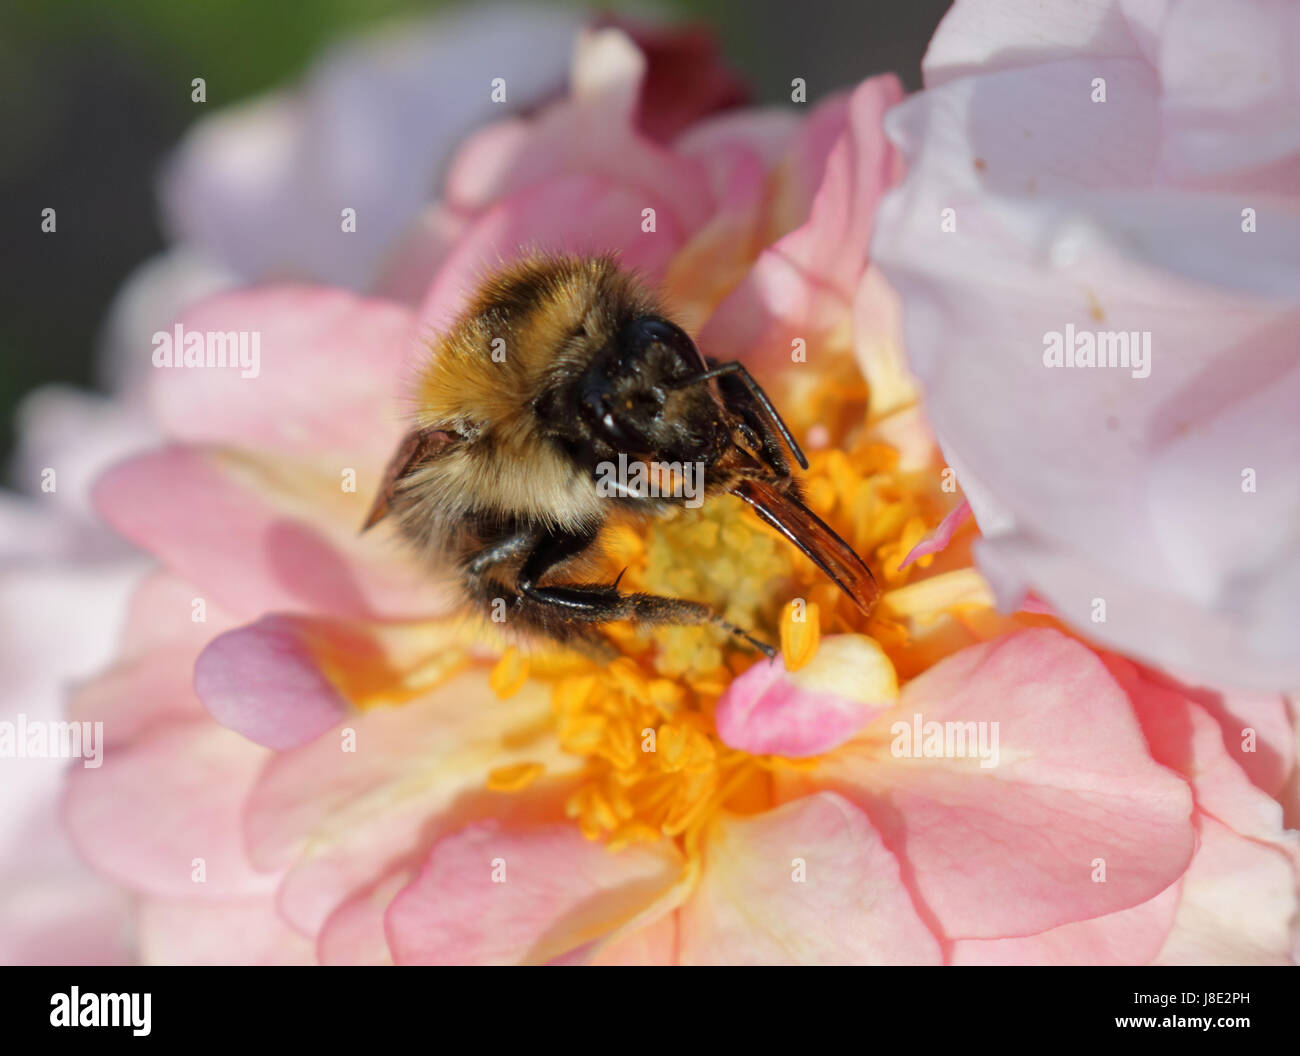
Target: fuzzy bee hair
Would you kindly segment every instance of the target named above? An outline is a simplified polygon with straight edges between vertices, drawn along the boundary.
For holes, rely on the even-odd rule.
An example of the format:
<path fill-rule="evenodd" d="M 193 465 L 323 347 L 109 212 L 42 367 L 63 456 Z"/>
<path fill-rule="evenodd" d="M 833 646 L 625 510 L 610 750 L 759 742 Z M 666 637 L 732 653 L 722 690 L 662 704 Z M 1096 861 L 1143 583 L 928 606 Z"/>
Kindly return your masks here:
<path fill-rule="evenodd" d="M 658 304 L 635 277 L 619 269 L 611 256 L 585 258 L 544 256 L 528 258 L 489 279 L 460 320 L 440 341 L 421 375 L 417 386 L 418 426 L 451 431 L 463 440 L 404 483 L 403 530 L 410 536 L 447 540 L 447 528 L 471 516 L 480 519 L 530 517 L 549 527 L 576 530 L 596 524 L 606 512 L 589 479 L 546 435 L 545 423 L 531 412 L 545 393 L 585 370 L 592 350 L 606 344 L 629 319 L 659 311 Z"/>
<path fill-rule="evenodd" d="M 706 466 L 705 492 L 730 491 L 747 501 L 851 594 L 861 596 L 871 575 L 852 551 L 803 505 L 784 454 L 787 447 L 802 466 L 807 464 L 769 400 L 741 365 L 707 362 L 688 336 L 669 320 L 646 284 L 607 256 L 531 256 L 488 279 L 458 321 L 438 340 L 417 381 L 415 425 L 392 460 L 365 527 L 390 516 L 402 537 L 440 564 L 456 569 L 468 600 L 480 608 L 504 599 L 511 614 L 506 621 L 563 642 L 600 644 L 597 624 L 623 618 L 648 623 L 715 623 L 768 650 L 697 602 L 617 592 L 617 585 L 595 585 L 573 580 L 591 567 L 601 527 L 616 507 L 648 515 L 664 510 L 672 499 L 602 496 L 594 483 L 594 468 L 620 456 Z"/>

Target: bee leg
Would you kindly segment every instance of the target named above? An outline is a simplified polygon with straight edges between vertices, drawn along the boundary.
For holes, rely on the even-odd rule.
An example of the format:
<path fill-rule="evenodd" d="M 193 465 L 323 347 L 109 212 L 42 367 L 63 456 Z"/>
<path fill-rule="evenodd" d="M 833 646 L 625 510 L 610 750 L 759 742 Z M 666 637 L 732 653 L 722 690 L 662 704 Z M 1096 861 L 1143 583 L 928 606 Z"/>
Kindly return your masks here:
<path fill-rule="evenodd" d="M 521 531 L 515 534 L 507 536 L 476 555 L 464 568 L 470 576 L 479 577 L 497 564 L 526 551 L 536 543 L 536 534 L 531 531 Z"/>
<path fill-rule="evenodd" d="M 776 653 L 770 646 L 720 617 L 708 606 L 701 603 L 642 593 L 621 593 L 613 586 L 590 584 L 560 584 L 541 586 L 537 583 L 552 567 L 582 552 L 594 541 L 594 534 L 555 533 L 544 538 L 525 562 L 516 581 L 516 589 L 520 596 L 541 607 L 556 621 L 595 623 L 628 620 L 647 625 L 697 625 L 712 623 L 739 637 L 771 659 Z"/>

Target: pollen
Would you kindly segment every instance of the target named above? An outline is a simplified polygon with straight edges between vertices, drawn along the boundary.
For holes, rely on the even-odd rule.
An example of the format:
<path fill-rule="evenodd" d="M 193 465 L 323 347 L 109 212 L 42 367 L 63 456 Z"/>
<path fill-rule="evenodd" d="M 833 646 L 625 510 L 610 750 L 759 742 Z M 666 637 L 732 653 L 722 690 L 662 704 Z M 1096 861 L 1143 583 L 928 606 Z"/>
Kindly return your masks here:
<path fill-rule="evenodd" d="M 794 673 L 816 658 L 826 636 L 850 633 L 872 638 L 880 649 L 882 669 L 907 679 L 992 625 L 992 599 L 979 576 L 960 555 L 933 572 L 934 554 L 900 570 L 902 560 L 942 519 L 953 500 L 942 493 L 942 464 L 905 467 L 899 451 L 868 426 L 863 386 L 840 370 L 812 385 L 804 377 L 791 382 L 787 420 L 803 435 L 816 425 L 830 441 L 810 456 L 810 469 L 800 476 L 806 503 L 865 558 L 885 590 L 880 606 L 867 618 L 805 557 L 732 496 L 713 496 L 698 509 L 680 509 L 641 525 L 618 524 L 602 538 L 609 578 L 620 577 L 620 589 L 704 602 L 725 621 L 780 647 L 786 669 Z M 532 664 L 511 648 L 490 673 L 492 689 L 504 700 L 530 677 L 550 681 L 554 731 L 562 751 L 583 760 L 580 780 L 565 802 L 565 811 L 587 837 L 618 848 L 645 841 L 673 840 L 689 852 L 717 812 L 751 813 L 772 807 L 772 771 L 813 765 L 807 761 L 753 756 L 725 745 L 713 724 L 713 710 L 734 679 L 762 657 L 751 646 L 715 623 L 647 628 L 615 623 L 604 630 L 621 655 L 611 663 Z M 488 787 L 503 791 L 522 790 L 542 772 L 534 763 L 493 771 Z"/>

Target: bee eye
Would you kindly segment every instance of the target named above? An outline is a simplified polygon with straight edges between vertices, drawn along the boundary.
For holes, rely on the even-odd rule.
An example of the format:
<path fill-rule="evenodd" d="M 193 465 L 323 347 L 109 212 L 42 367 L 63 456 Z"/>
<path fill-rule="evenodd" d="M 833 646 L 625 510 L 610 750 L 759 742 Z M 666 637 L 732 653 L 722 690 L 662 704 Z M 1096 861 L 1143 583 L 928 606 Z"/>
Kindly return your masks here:
<path fill-rule="evenodd" d="M 620 357 L 626 361 L 640 361 L 652 345 L 660 345 L 672 351 L 682 367 L 681 374 L 693 374 L 707 369 L 704 359 L 689 336 L 681 328 L 666 320 L 651 316 L 644 316 L 632 320 L 624 325 L 619 335 Z"/>

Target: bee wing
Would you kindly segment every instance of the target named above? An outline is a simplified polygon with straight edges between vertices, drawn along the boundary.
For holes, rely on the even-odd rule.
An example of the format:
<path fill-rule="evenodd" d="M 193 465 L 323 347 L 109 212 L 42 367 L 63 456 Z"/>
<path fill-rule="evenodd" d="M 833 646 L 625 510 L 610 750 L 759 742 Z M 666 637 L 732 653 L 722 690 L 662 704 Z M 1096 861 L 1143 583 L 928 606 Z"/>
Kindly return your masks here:
<path fill-rule="evenodd" d="M 851 547 L 803 503 L 760 480 L 743 479 L 731 491 L 754 508 L 757 514 L 798 548 L 868 616 L 880 597 L 880 590 L 867 566 Z"/>
<path fill-rule="evenodd" d="M 414 430 L 407 434 L 386 467 L 380 489 L 371 507 L 361 531 L 366 531 L 383 518 L 388 513 L 398 482 L 423 461 L 440 453 L 456 439 L 453 433 L 433 427 Z"/>

